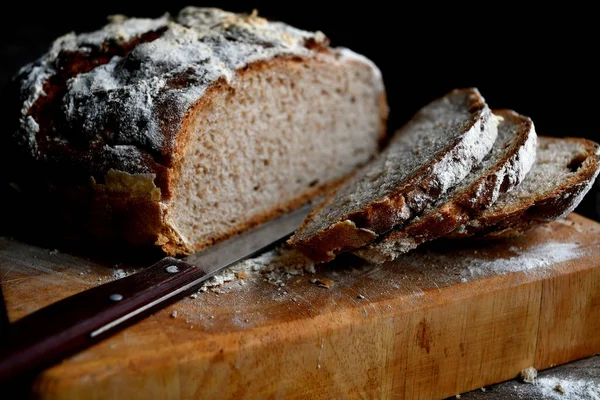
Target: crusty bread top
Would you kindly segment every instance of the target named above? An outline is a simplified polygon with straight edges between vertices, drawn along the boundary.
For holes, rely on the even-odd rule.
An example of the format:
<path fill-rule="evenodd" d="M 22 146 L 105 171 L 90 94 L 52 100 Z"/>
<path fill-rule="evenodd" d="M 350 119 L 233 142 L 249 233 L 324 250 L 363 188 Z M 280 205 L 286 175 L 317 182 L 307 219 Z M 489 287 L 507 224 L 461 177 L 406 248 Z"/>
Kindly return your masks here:
<path fill-rule="evenodd" d="M 458 89 L 430 103 L 418 112 L 413 119 L 397 132 L 387 148 L 378 158 L 366 166 L 348 183 L 327 198 L 307 219 L 289 242 L 317 262 L 331 260 L 336 253 L 361 247 L 372 240 L 378 235 L 413 217 L 463 179 L 475 165 L 479 163 L 491 149 L 497 135 L 496 120 L 477 89 Z"/>
<path fill-rule="evenodd" d="M 522 182 L 534 163 L 536 156 L 537 136 L 531 119 L 509 110 L 494 110 L 494 114 L 502 119 L 498 127 L 498 137 L 492 149 L 482 162 L 464 179 L 421 214 L 405 225 L 394 229 L 374 242 L 355 252 L 355 254 L 373 263 L 380 263 L 393 260 L 401 254 L 411 250 L 420 244 L 447 234 L 466 222 L 470 217 L 494 203 L 502 193 L 510 192 Z"/>
<path fill-rule="evenodd" d="M 503 236 L 505 229 L 519 234 L 537 223 L 563 218 L 575 208 L 590 189 L 600 170 L 600 147 L 597 143 L 581 138 L 559 138 L 539 137 L 536 160 L 530 172 L 521 184 L 512 192 L 501 196 L 496 203 L 484 210 L 463 226 L 447 236 L 457 238 L 475 235 L 480 236 L 484 235 Z"/>
<path fill-rule="evenodd" d="M 278 22 L 269 22 L 255 14 L 247 15 L 234 14 L 217 9 L 187 7 L 175 19 L 167 15 L 156 19 L 130 19 L 120 16 L 113 17 L 108 25 L 96 32 L 77 35 L 70 33 L 56 40 L 49 52 L 35 62 L 22 68 L 16 79 L 21 101 L 19 123 L 15 136 L 21 147 L 27 149 L 30 157 L 40 160 L 62 157 L 82 164 L 70 167 L 71 171 L 85 170 L 96 171 L 101 176 L 111 168 L 131 173 L 150 173 L 158 175 L 157 185 L 165 178 L 160 170 L 173 164 L 185 124 L 191 106 L 197 103 L 211 86 L 227 82 L 235 76 L 235 72 L 255 63 L 280 57 L 309 58 L 327 54 L 329 59 L 353 58 L 369 64 L 379 73 L 372 63 L 346 49 L 332 50 L 328 48 L 328 40 L 323 34 L 303 31 Z"/>

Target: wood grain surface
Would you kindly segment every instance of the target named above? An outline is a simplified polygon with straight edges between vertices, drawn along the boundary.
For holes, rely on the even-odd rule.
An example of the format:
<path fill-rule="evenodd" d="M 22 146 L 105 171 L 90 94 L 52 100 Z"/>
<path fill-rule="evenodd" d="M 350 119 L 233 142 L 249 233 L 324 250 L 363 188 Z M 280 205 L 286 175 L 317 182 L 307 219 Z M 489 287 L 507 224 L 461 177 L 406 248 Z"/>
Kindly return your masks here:
<path fill-rule="evenodd" d="M 261 276 L 225 283 L 220 293 L 209 291 L 183 300 L 112 337 L 39 374 L 30 390 L 37 396 L 50 399 L 159 398 L 286 398 L 290 399 L 371 398 L 443 398 L 516 377 L 521 369 L 533 365 L 541 369 L 600 352 L 600 224 L 574 214 L 567 219 L 544 226 L 519 239 L 500 242 L 438 242 L 383 266 L 367 266 L 350 257 L 318 268 L 316 274 L 294 276 L 275 286 Z M 132 271 L 142 266 L 111 265 L 0 237 L 0 278 L 11 321 L 16 320 L 47 304 Z M 328 279 L 334 284 L 328 289 L 314 283 L 314 279 Z"/>

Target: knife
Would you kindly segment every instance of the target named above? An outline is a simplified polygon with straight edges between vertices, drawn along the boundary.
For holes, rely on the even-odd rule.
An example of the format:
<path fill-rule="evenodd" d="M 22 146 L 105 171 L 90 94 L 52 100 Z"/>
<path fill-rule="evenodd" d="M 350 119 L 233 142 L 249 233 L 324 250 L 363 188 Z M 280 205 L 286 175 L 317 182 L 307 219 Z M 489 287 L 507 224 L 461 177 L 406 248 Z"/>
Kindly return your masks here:
<path fill-rule="evenodd" d="M 43 308 L 9 325 L 0 350 L 0 383 L 31 375 L 71 354 L 107 337 L 190 293 L 205 281 L 231 265 L 264 251 L 268 248 L 284 241 L 294 232 L 310 211 L 311 203 L 307 205 L 262 224 L 183 259 L 167 257 L 140 272 L 84 291 Z"/>

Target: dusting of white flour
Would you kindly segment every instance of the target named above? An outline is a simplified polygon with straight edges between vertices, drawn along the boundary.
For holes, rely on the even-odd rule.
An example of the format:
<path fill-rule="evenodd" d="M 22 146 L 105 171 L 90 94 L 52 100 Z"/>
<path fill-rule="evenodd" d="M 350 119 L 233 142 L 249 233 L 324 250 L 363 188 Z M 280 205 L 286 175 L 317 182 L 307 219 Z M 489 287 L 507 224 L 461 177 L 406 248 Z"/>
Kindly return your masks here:
<path fill-rule="evenodd" d="M 592 380 L 560 378 L 554 377 L 544 377 L 537 380 L 536 386 L 545 399 L 580 400 L 600 400 L 600 385 Z"/>
<path fill-rule="evenodd" d="M 568 243 L 550 242 L 522 250 L 516 247 L 511 247 L 508 249 L 516 255 L 508 258 L 486 259 L 471 258 L 465 260 L 465 267 L 461 272 L 462 280 L 465 281 L 470 277 L 477 277 L 490 275 L 492 273 L 505 275 L 504 274 L 515 272 L 529 272 L 549 267 L 555 264 L 578 258 L 582 255 L 582 251 L 577 243 Z"/>

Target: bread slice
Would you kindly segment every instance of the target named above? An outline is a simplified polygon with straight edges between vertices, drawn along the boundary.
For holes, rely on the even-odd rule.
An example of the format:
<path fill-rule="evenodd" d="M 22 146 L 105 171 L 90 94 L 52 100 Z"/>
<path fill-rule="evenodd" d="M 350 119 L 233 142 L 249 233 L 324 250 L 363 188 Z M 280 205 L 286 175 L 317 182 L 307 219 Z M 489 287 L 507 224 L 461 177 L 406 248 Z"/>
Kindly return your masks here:
<path fill-rule="evenodd" d="M 497 122 L 480 93 L 474 88 L 453 91 L 422 108 L 411 121 L 398 131 L 385 151 L 375 160 L 362 169 L 352 180 L 327 197 L 304 222 L 289 243 L 313 260 L 322 262 L 333 259 L 337 253 L 353 250 L 364 246 L 381 234 L 410 219 L 461 181 L 489 152 L 497 136 Z"/>
<path fill-rule="evenodd" d="M 77 35 L 71 33 L 56 40 L 47 54 L 21 70 L 15 81 L 17 90 L 10 102 L 15 127 L 8 146 L 0 146 L 10 159 L 7 179 L 23 198 L 33 199 L 32 213 L 61 216 L 51 226 L 73 224 L 74 229 L 111 242 L 158 246 L 171 256 L 191 253 L 306 202 L 347 177 L 376 154 L 386 131 L 387 105 L 381 73 L 371 61 L 345 48 L 329 48 L 327 39 L 321 32 L 306 32 L 278 22 L 270 22 L 255 14 L 236 14 L 217 9 L 187 7 L 174 18 L 168 15 L 155 19 L 114 17 L 109 25 L 96 32 Z"/>
<path fill-rule="evenodd" d="M 445 235 L 468 221 L 471 216 L 493 204 L 501 194 L 509 192 L 520 184 L 533 165 L 536 155 L 537 136 L 531 119 L 509 110 L 495 110 L 494 114 L 501 119 L 498 129 L 498 137 L 491 151 L 482 162 L 462 181 L 423 213 L 406 224 L 393 230 L 367 246 L 353 253 L 372 263 L 381 263 L 392 260 L 423 243 Z"/>
<path fill-rule="evenodd" d="M 581 138 L 560 138 L 538 137 L 538 144 L 536 161 L 526 178 L 513 192 L 501 196 L 495 204 L 447 236 L 453 238 L 461 238 L 469 236 L 484 236 L 490 238 L 516 236 L 542 223 L 562 218 L 572 212 L 591 188 L 600 170 L 600 147 L 597 143 Z"/>

